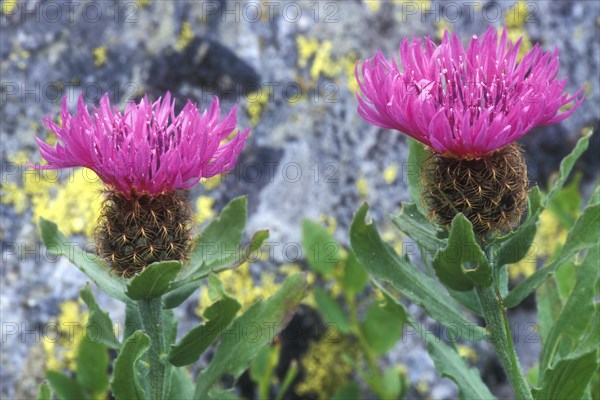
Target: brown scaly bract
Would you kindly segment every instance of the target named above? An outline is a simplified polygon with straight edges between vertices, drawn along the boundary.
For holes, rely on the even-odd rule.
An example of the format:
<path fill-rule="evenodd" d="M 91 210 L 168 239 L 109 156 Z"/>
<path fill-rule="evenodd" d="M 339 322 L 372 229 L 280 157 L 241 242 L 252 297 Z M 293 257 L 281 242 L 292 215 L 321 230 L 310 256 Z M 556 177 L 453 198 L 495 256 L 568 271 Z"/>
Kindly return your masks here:
<path fill-rule="evenodd" d="M 171 260 L 184 260 L 190 245 L 190 232 L 192 225 L 192 211 L 189 205 L 187 191 L 176 191 L 153 196 L 146 194 L 132 193 L 128 199 L 119 191 L 109 191 L 104 202 L 96 232 L 96 239 L 98 246 L 98 253 L 111 264 L 111 268 L 124 277 L 129 277 L 141 271 L 153 262 Z"/>
<path fill-rule="evenodd" d="M 511 144 L 485 158 L 471 160 L 450 158 L 429 152 L 423 171 L 423 199 L 430 211 L 430 217 L 442 225 L 449 226 L 457 213 L 461 213 L 471 222 L 476 233 L 481 234 L 488 232 L 500 233 L 508 231 L 519 223 L 527 204 L 527 191 L 528 187 L 527 170 L 520 148 L 517 144 Z"/>

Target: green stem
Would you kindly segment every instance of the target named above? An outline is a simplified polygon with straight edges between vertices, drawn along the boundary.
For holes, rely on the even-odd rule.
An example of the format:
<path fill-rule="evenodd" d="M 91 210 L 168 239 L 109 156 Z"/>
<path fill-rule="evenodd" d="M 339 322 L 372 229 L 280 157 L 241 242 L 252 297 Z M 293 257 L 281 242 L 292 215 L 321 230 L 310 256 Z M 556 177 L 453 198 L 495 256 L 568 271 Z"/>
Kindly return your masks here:
<path fill-rule="evenodd" d="M 141 300 L 138 303 L 139 311 L 143 326 L 146 333 L 150 338 L 149 360 L 150 366 L 147 393 L 149 399 L 156 400 L 160 400 L 166 398 L 166 376 L 167 370 L 164 360 L 166 355 L 165 350 L 164 325 L 162 315 L 162 306 L 161 297 Z"/>
<path fill-rule="evenodd" d="M 346 295 L 346 299 L 350 309 L 351 325 L 351 331 L 358 340 L 368 366 L 370 371 L 370 377 L 362 376 L 365 381 L 373 390 L 378 396 L 384 397 L 385 393 L 382 389 L 378 373 L 377 361 L 376 358 L 371 351 L 367 342 L 360 328 L 360 319 L 359 321 L 357 306 L 354 298 L 350 295 Z"/>
<path fill-rule="evenodd" d="M 511 382 L 514 390 L 516 399 L 521 399 L 532 400 L 533 398 L 530 389 L 518 360 L 514 347 L 509 324 L 505 308 L 498 288 L 494 285 L 488 287 L 476 286 L 476 292 L 483 312 L 487 327 L 490 333 L 490 338 L 494 346 L 504 370 Z"/>

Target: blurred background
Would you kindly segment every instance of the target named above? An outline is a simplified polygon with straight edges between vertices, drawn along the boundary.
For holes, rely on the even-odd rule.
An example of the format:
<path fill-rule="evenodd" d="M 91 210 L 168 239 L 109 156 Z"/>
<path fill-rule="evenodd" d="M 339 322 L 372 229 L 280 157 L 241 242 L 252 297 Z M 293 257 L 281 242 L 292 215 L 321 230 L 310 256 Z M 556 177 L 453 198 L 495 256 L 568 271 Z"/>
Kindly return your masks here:
<path fill-rule="evenodd" d="M 378 49 L 395 57 L 401 38 L 428 35 L 438 41 L 445 29 L 458 32 L 465 42 L 491 25 L 508 27 L 513 41 L 523 35 L 523 51 L 538 42 L 547 50 L 559 47 L 561 76 L 568 79 L 567 89 L 571 94 L 584 85 L 586 103 L 562 124 L 537 129 L 522 139 L 532 183 L 546 189 L 560 162 L 587 128 L 599 129 L 600 2 L 590 1 L 253 1 L 58 1 L 3 0 L 1 4 L 0 67 L 1 215 L 2 266 L 0 272 L 0 315 L 2 324 L 0 398 L 34 398 L 46 368 L 74 368 L 77 334 L 87 315 L 77 296 L 87 278 L 67 261 L 49 255 L 41 243 L 36 226 L 40 216 L 53 220 L 77 243 L 91 243 L 96 217 L 102 201 L 101 183 L 91 172 L 71 171 L 35 173 L 26 168 L 26 161 L 40 162 L 34 137 L 54 140 L 41 122 L 44 117 L 58 118 L 63 95 L 72 107 L 80 93 L 91 106 L 106 92 L 119 108 L 146 95 L 155 100 L 169 89 L 177 98 L 179 108 L 189 99 L 205 107 L 216 94 L 226 110 L 239 103 L 238 128 L 253 127 L 236 169 L 226 176 L 210 179 L 192 190 L 199 227 L 216 215 L 231 198 L 248 194 L 249 210 L 247 232 L 269 228 L 271 252 L 225 278 L 228 289 L 246 305 L 271 293 L 281 278 L 292 271 L 308 269 L 302 244 L 302 224 L 305 217 L 320 223 L 343 247 L 348 244 L 348 229 L 353 213 L 364 200 L 371 204 L 371 214 L 386 238 L 402 253 L 405 241 L 386 218 L 408 199 L 406 180 L 408 172 L 406 138 L 401 134 L 368 125 L 357 115 L 355 62 L 373 56 Z M 282 345 L 276 374 L 283 376 L 292 359 L 299 363 L 301 371 L 285 398 L 329 398 L 343 383 L 354 380 L 357 372 L 341 363 L 340 341 L 329 343 L 314 333 Z M 419 338 L 404 335 L 379 358 L 381 369 L 395 369 L 405 379 L 408 398 L 456 398 L 455 384 L 438 376 Z M 564 233 L 559 220 L 549 213 L 543 218 L 535 254 L 510 270 L 513 283 L 532 273 L 539 260 L 550 255 Z M 530 300 L 511 314 L 520 335 L 516 345 L 526 368 L 534 365 L 540 345 L 535 328 L 535 304 Z M 599 174 L 599 134 L 578 164 L 571 189 L 574 198 L 586 198 Z M 465 347 L 462 354 L 481 369 L 486 381 L 499 396 L 508 390 L 490 346 L 483 343 L 474 350 Z M 325 322 L 310 294 L 292 324 L 316 333 Z M 204 301 L 202 292 L 179 309 L 183 331 L 198 322 Z M 115 320 L 123 320 L 122 306 L 96 291 L 97 298 Z M 312 284 L 336 297 L 336 281 L 312 273 Z M 239 385 L 240 393 L 251 398 L 254 388 L 252 377 L 245 376 Z M 359 305 L 374 294 L 368 288 L 359 297 Z M 374 397 L 365 385 L 359 386 L 364 397 Z M 411 306 L 411 312 L 424 321 L 420 308 Z"/>

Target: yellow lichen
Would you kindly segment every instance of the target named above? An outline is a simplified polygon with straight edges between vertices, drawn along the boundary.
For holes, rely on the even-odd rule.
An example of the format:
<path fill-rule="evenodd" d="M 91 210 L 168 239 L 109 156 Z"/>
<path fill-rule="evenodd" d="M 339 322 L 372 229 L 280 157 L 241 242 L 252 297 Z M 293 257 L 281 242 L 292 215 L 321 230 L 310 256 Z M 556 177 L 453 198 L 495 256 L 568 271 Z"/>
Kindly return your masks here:
<path fill-rule="evenodd" d="M 367 196 L 369 192 L 368 187 L 368 183 L 365 177 L 361 176 L 356 182 L 356 186 L 358 193 L 362 198 L 367 197 Z"/>
<path fill-rule="evenodd" d="M 54 221 L 61 227 L 62 232 L 67 235 L 78 234 L 84 234 L 91 238 L 102 202 L 102 192 L 103 186 L 100 180 L 92 171 L 85 169 L 76 169 L 70 172 L 64 171 L 36 171 L 28 168 L 24 161 L 28 158 L 26 153 L 21 152 L 8 159 L 14 166 L 22 171 L 17 182 L 7 182 L 2 185 L 2 203 L 13 206 L 16 213 L 21 214 L 31 207 L 32 211 L 32 220 L 36 225 L 41 217 Z"/>
<path fill-rule="evenodd" d="M 219 273 L 219 277 L 223 283 L 225 290 L 238 300 L 242 306 L 243 311 L 258 300 L 267 298 L 275 292 L 279 286 L 275 284 L 275 276 L 271 273 L 263 273 L 260 277 L 260 284 L 256 283 L 253 278 L 249 267 L 249 263 L 245 262 L 239 267 L 233 270 L 227 270 Z M 208 307 L 211 303 L 207 290 L 201 290 L 197 312 L 201 316 L 206 307 Z"/>
<path fill-rule="evenodd" d="M 458 344 L 457 347 L 458 352 L 460 356 L 468 360 L 473 362 L 477 361 L 478 357 L 477 352 L 472 348 L 463 344 Z"/>
<path fill-rule="evenodd" d="M 16 8 L 18 1 L 16 0 L 3 0 L 1 8 L 4 15 L 12 15 L 14 12 Z"/>
<path fill-rule="evenodd" d="M 333 332 L 328 332 L 320 341 L 311 343 L 307 352 L 302 358 L 300 363 L 304 371 L 304 378 L 296 387 L 296 393 L 302 397 L 314 396 L 314 398 L 323 399 L 330 398 L 336 390 L 343 386 L 349 379 L 353 370 L 352 366 L 345 360 L 345 355 L 357 347 L 351 345 L 348 339 L 341 335 L 337 330 Z"/>
<path fill-rule="evenodd" d="M 508 268 L 510 278 L 514 280 L 520 277 L 527 277 L 531 275 L 535 272 L 538 260 L 550 257 L 558 247 L 562 245 L 566 239 L 567 235 L 567 231 L 560 223 L 554 213 L 547 209 L 541 213 L 537 231 L 530 249 L 524 259 L 512 265 Z"/>
<path fill-rule="evenodd" d="M 80 302 L 69 300 L 64 302 L 60 306 L 60 312 L 59 316 L 48 324 L 48 329 L 45 329 L 42 342 L 46 355 L 46 369 L 51 370 L 56 370 L 67 369 L 75 371 L 76 367 L 77 354 L 79 345 L 85 334 L 85 329 L 88 319 L 88 313 L 80 310 Z"/>
<path fill-rule="evenodd" d="M 436 24 L 437 32 L 436 30 L 436 35 L 440 41 L 443 37 L 445 31 L 451 32 L 451 25 L 444 19 L 440 19 Z"/>
<path fill-rule="evenodd" d="M 246 110 L 250 118 L 250 122 L 252 126 L 256 126 L 260 120 L 264 112 L 268 109 L 269 101 L 272 95 L 272 88 L 267 88 L 267 90 L 259 90 L 255 92 L 251 93 L 246 96 Z"/>
<path fill-rule="evenodd" d="M 94 58 L 94 64 L 96 67 L 100 67 L 106 64 L 108 55 L 106 46 L 101 46 L 93 49 L 92 53 Z"/>
<path fill-rule="evenodd" d="M 376 13 L 380 10 L 381 6 L 381 4 L 379 0 L 364 0 L 363 2 L 369 9 L 372 13 Z"/>
<path fill-rule="evenodd" d="M 385 169 L 383 173 L 384 180 L 387 184 L 391 184 L 396 180 L 399 169 L 399 166 L 394 163 L 385 168 Z"/>
<path fill-rule="evenodd" d="M 215 212 L 213 208 L 214 203 L 214 199 L 210 197 L 206 196 L 199 196 L 196 201 L 196 207 L 197 211 L 195 217 L 196 223 L 201 224 L 215 217 Z"/>
<path fill-rule="evenodd" d="M 190 44 L 194 37 L 194 33 L 192 29 L 189 21 L 185 21 L 182 25 L 182 28 L 180 32 L 179 36 L 175 45 L 175 49 L 178 51 L 182 51 L 184 49 Z"/>
<path fill-rule="evenodd" d="M 225 176 L 221 175 L 217 175 L 210 178 L 202 178 L 200 182 L 204 187 L 207 190 L 211 190 L 215 188 L 220 185 L 223 181 Z"/>
<path fill-rule="evenodd" d="M 528 5 L 525 1 L 519 0 L 512 5 L 507 11 L 504 22 L 507 29 L 508 39 L 514 43 L 520 38 L 522 38 L 518 59 L 521 60 L 526 53 L 532 48 L 532 43 L 524 27 L 529 14 Z M 500 28 L 499 32 L 501 32 Z"/>
<path fill-rule="evenodd" d="M 325 225 L 328 233 L 332 235 L 336 232 L 337 224 L 336 218 L 332 216 L 327 214 L 322 214 L 319 219 L 319 221 Z"/>
<path fill-rule="evenodd" d="M 312 57 L 319 49 L 319 41 L 315 39 L 308 39 L 302 35 L 297 35 L 296 39 L 298 51 L 298 65 L 300 68 L 304 68 L 308 66 L 308 62 Z"/>
<path fill-rule="evenodd" d="M 352 52 L 340 58 L 339 62 L 346 77 L 346 83 L 348 88 L 351 93 L 357 93 L 359 90 L 358 82 L 357 82 L 355 74 L 355 68 L 358 57 L 356 53 Z"/>

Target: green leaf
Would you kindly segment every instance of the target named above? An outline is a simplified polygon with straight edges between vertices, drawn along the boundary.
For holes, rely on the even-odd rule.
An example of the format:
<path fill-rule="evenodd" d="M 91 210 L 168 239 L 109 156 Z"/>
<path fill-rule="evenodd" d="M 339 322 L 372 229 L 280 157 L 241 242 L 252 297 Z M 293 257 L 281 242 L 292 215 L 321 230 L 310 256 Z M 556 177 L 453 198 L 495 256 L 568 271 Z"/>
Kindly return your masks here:
<path fill-rule="evenodd" d="M 356 213 L 350 229 L 350 239 L 353 250 L 359 260 L 376 281 L 388 282 L 398 291 L 414 303 L 424 308 L 430 316 L 446 326 L 458 327 L 460 330 L 459 335 L 470 340 L 478 341 L 485 338 L 484 330 L 466 319 L 459 310 L 458 304 L 448 295 L 442 291 L 439 285 L 432 279 L 417 269 L 404 259 L 399 257 L 391 246 L 382 241 L 374 223 L 367 224 L 365 220 L 369 205 L 365 204 Z"/>
<path fill-rule="evenodd" d="M 523 281 L 508 294 L 505 299 L 505 306 L 509 308 L 514 307 L 519 304 L 540 285 L 563 264 L 580 251 L 591 247 L 598 241 L 597 236 L 598 227 L 600 223 L 600 203 L 588 205 L 571 230 L 568 234 L 565 242 L 559 253 L 550 264 L 538 270 Z"/>
<path fill-rule="evenodd" d="M 403 376 L 401 372 L 398 368 L 387 368 L 383 374 L 381 379 L 383 392 L 386 399 L 398 399 L 402 393 L 404 387 Z"/>
<path fill-rule="evenodd" d="M 535 400 L 558 399 L 581 399 L 588 384 L 598 367 L 598 363 L 595 349 L 592 351 L 574 356 L 561 359 L 558 363 L 546 372 L 546 376 L 543 386 L 539 389 L 534 389 L 533 392 Z"/>
<path fill-rule="evenodd" d="M 422 206 L 421 197 L 422 189 L 421 180 L 423 168 L 425 167 L 425 160 L 427 155 L 423 144 L 411 138 L 408 139 L 409 150 L 408 161 L 406 165 L 406 170 L 409 194 L 411 199 L 417 206 L 421 213 L 425 214 L 424 207 Z"/>
<path fill-rule="evenodd" d="M 115 349 L 119 348 L 120 344 L 113 331 L 113 324 L 108 314 L 99 307 L 90 289 L 89 284 L 86 284 L 80 292 L 80 295 L 82 299 L 86 304 L 89 310 L 89 314 L 87 327 L 87 335 L 89 339 L 103 344 L 108 347 Z"/>
<path fill-rule="evenodd" d="M 52 400 L 52 393 L 49 386 L 45 383 L 42 383 L 40 386 L 37 398 L 37 400 Z"/>
<path fill-rule="evenodd" d="M 404 233 L 429 253 L 434 254 L 440 249 L 447 245 L 447 240 L 441 239 L 436 236 L 435 228 L 431 225 L 429 221 L 419 210 L 413 202 L 409 204 L 403 204 L 399 214 L 391 219 L 400 231 Z"/>
<path fill-rule="evenodd" d="M 90 398 L 77 381 L 68 377 L 62 373 L 57 371 L 48 370 L 46 373 L 46 377 L 51 388 L 59 400 L 85 400 Z"/>
<path fill-rule="evenodd" d="M 588 148 L 590 139 L 593 133 L 591 128 L 588 133 L 580 139 L 578 141 L 575 147 L 569 155 L 568 155 L 561 161 L 559 169 L 559 177 L 549 192 L 546 198 L 545 205 L 552 201 L 557 194 L 561 191 L 575 163 L 583 153 Z"/>
<path fill-rule="evenodd" d="M 319 310 L 326 322 L 332 324 L 338 328 L 342 332 L 347 334 L 350 330 L 350 325 L 345 312 L 339 304 L 325 291 L 319 288 L 315 288 L 313 291 L 313 296 Z"/>
<path fill-rule="evenodd" d="M 181 262 L 177 261 L 163 261 L 153 263 L 133 278 L 127 287 L 127 296 L 133 300 L 138 300 L 156 298 L 162 296 L 168 289 L 181 270 L 182 266 Z"/>
<path fill-rule="evenodd" d="M 109 384 L 108 370 L 109 364 L 109 359 L 106 346 L 100 343 L 88 340 L 87 335 L 81 341 L 78 348 L 77 361 L 77 379 L 80 385 L 89 393 L 95 397 L 104 393 L 108 390 Z"/>
<path fill-rule="evenodd" d="M 222 298 L 209 306 L 204 313 L 204 317 L 206 322 L 193 328 L 182 338 L 180 342 L 170 348 L 169 361 L 176 366 L 181 366 L 190 364 L 199 359 L 202 354 L 213 342 L 229 325 L 241 307 L 239 303 L 234 299 L 225 295 Z"/>
<path fill-rule="evenodd" d="M 536 224 L 528 224 L 521 230 L 519 234 L 512 237 L 505 242 L 498 250 L 496 257 L 496 261 L 499 266 L 516 263 L 523 259 L 527 255 L 536 234 L 537 228 Z"/>
<path fill-rule="evenodd" d="M 189 375 L 184 368 L 174 368 L 171 377 L 171 389 L 169 393 L 168 400 L 179 400 L 192 399 L 194 394 L 194 385 Z"/>
<path fill-rule="evenodd" d="M 455 299 L 463 306 L 476 315 L 483 316 L 483 312 L 476 293 L 475 290 L 465 291 L 458 291 L 448 288 L 447 289 L 449 294 Z"/>
<path fill-rule="evenodd" d="M 117 275 L 112 273 L 102 260 L 94 255 L 83 251 L 73 242 L 69 242 L 63 234 L 58 229 L 57 224 L 40 217 L 40 227 L 41 237 L 50 254 L 62 256 L 67 258 L 79 269 L 84 273 L 101 289 L 110 296 L 125 303 L 132 302 L 125 294 L 125 289 L 126 281 Z"/>
<path fill-rule="evenodd" d="M 178 306 L 190 296 L 191 296 L 200 285 L 202 280 L 207 277 L 211 273 L 219 272 L 226 269 L 235 268 L 240 265 L 249 260 L 256 251 L 259 250 L 263 243 L 269 236 L 269 230 L 260 230 L 255 233 L 251 239 L 249 244 L 245 246 L 244 252 L 235 264 L 229 265 L 224 264 L 210 268 L 206 264 L 202 264 L 194 276 L 187 274 L 185 278 L 172 283 L 170 291 L 164 296 L 164 308 L 170 309 Z"/>
<path fill-rule="evenodd" d="M 556 269 L 555 276 L 558 286 L 562 298 L 568 298 L 575 284 L 575 270 L 572 262 L 566 262 L 560 266 Z"/>
<path fill-rule="evenodd" d="M 407 323 L 412 326 L 415 331 L 418 332 L 422 339 L 427 345 L 428 352 L 435 364 L 437 370 L 440 375 L 452 379 L 459 388 L 459 399 L 495 399 L 487 387 L 483 382 L 477 369 L 470 368 L 462 357 L 453 349 L 448 346 L 439 338 L 429 334 L 423 327 L 422 324 L 416 322 L 407 312 L 403 304 L 394 299 L 380 284 L 376 284 L 388 300 L 394 301 L 397 306 L 402 308 L 407 318 Z"/>
<path fill-rule="evenodd" d="M 445 344 L 438 338 L 432 337 L 427 340 L 427 348 L 439 374 L 443 377 L 447 377 L 453 380 L 459 388 L 459 399 L 493 399 L 495 398 L 481 379 L 479 371 L 469 367 L 463 358 L 455 351 Z"/>
<path fill-rule="evenodd" d="M 548 335 L 558 317 L 559 317 L 563 307 L 563 303 L 560 294 L 556 279 L 553 277 L 549 277 L 536 291 L 537 312 L 539 324 L 539 331 L 542 343 L 546 343 Z"/>
<path fill-rule="evenodd" d="M 358 382 L 349 382 L 340 388 L 335 392 L 331 398 L 331 400 L 357 400 L 360 398 L 358 394 L 362 391 Z"/>
<path fill-rule="evenodd" d="M 190 257 L 190 269 L 185 277 L 190 277 L 199 273 L 207 273 L 230 266 L 238 261 L 239 257 L 239 245 L 242 240 L 247 216 L 247 199 L 244 195 L 234 199 L 225 206 L 219 217 L 212 221 L 196 239 Z"/>
<path fill-rule="evenodd" d="M 142 331 L 135 331 L 124 343 L 114 365 L 113 379 L 111 385 L 112 391 L 117 400 L 134 399 L 146 399 L 145 391 L 140 383 L 141 377 L 138 376 L 136 365 L 150 347 L 150 338 Z"/>
<path fill-rule="evenodd" d="M 407 321 L 407 316 L 403 307 L 399 307 L 392 300 L 388 300 L 384 304 L 372 303 L 367 310 L 364 321 L 361 325 L 361 330 L 372 352 L 379 356 L 382 355 L 392 348 L 402 335 L 404 325 Z"/>
<path fill-rule="evenodd" d="M 210 364 L 197 376 L 194 398 L 199 399 L 207 397 L 208 391 L 224 374 L 231 374 L 235 380 L 244 371 L 264 346 L 271 342 L 280 330 L 284 328 L 291 319 L 296 308 L 302 299 L 306 288 L 306 280 L 304 274 L 297 274 L 288 278 L 277 292 L 266 300 L 255 303 L 243 314 L 237 318 L 232 324 L 221 336 L 221 341 Z"/>
<path fill-rule="evenodd" d="M 339 245 L 335 239 L 330 235 L 324 227 L 319 224 L 309 220 L 304 220 L 302 230 L 302 243 L 307 255 L 307 261 L 310 267 L 315 271 L 325 276 L 331 276 L 335 266 L 339 263 L 340 259 Z"/>
<path fill-rule="evenodd" d="M 262 382 L 270 380 L 271 376 L 271 367 L 270 369 L 271 359 L 270 354 L 272 350 L 270 346 L 265 346 L 257 355 L 252 362 L 250 370 L 250 376 L 253 382 L 254 382 L 260 387 Z"/>
<path fill-rule="evenodd" d="M 125 321 L 124 334 L 123 341 L 125 341 L 138 330 L 143 330 L 143 326 L 140 315 L 138 310 L 137 305 L 131 304 L 127 304 L 125 311 Z"/>
<path fill-rule="evenodd" d="M 582 340 L 587 327 L 595 312 L 594 292 L 598 276 L 598 261 L 600 257 L 600 246 L 596 246 L 590 250 L 580 265 L 576 265 L 576 286 L 566 303 L 560 315 L 549 332 L 545 341 L 540 360 L 540 383 L 545 382 L 545 370 L 551 366 L 555 358 L 563 357 L 572 352 Z"/>
<path fill-rule="evenodd" d="M 489 287 L 492 283 L 492 268 L 488 261 L 486 256 L 480 247 L 475 238 L 471 223 L 462 214 L 458 214 L 452 221 L 449 237 L 448 244 L 444 249 L 438 251 L 431 264 L 434 268 L 437 276 L 444 285 L 454 290 L 461 291 L 470 291 L 475 285 Z"/>
<path fill-rule="evenodd" d="M 574 177 L 571 183 L 557 193 L 550 202 L 549 201 L 546 208 L 555 215 L 561 224 L 568 229 L 571 228 L 580 212 L 582 201 L 580 191 L 580 187 L 582 175 L 579 171 Z"/>
<path fill-rule="evenodd" d="M 364 289 L 368 281 L 369 277 L 367 272 L 363 265 L 358 260 L 354 252 L 350 249 L 344 264 L 343 275 L 338 279 L 345 292 L 354 297 Z"/>

